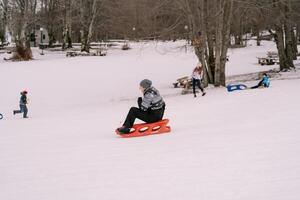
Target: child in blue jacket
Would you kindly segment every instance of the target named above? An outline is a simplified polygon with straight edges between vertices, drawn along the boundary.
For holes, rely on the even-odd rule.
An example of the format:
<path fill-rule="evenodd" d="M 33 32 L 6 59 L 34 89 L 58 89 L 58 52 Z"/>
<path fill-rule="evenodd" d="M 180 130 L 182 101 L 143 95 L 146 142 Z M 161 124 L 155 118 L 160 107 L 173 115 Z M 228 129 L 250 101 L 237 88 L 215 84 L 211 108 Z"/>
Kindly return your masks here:
<path fill-rule="evenodd" d="M 27 102 L 28 104 L 27 99 L 27 94 L 28 92 L 27 91 L 23 91 L 19 94 L 21 95 L 19 104 L 20 108 L 20 110 L 14 110 L 13 112 L 14 116 L 16 114 L 23 113 L 23 118 L 28 118 L 27 113 L 28 113 Z"/>
<path fill-rule="evenodd" d="M 258 83 L 258 85 L 251 87 L 251 89 L 255 89 L 261 87 L 266 87 L 266 88 L 270 86 L 270 82 L 269 77 L 266 72 L 265 74 L 264 72 L 262 80 Z"/>

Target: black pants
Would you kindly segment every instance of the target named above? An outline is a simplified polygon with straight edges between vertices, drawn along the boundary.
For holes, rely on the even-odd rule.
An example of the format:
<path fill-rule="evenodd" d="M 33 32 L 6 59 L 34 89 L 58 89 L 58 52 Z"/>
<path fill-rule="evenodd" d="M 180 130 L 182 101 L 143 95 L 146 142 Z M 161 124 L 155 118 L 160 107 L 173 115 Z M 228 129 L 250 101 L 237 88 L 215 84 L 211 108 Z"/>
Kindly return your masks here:
<path fill-rule="evenodd" d="M 193 93 L 196 94 L 196 86 L 200 89 L 203 94 L 204 90 L 202 86 L 201 85 L 201 81 L 198 79 L 194 79 L 193 77 L 192 81 L 193 87 Z"/>
<path fill-rule="evenodd" d="M 23 113 L 23 117 L 26 118 L 27 116 L 28 110 L 26 105 L 24 105 L 20 104 L 20 110 L 15 110 L 14 113 L 16 113 L 14 114 Z"/>
<path fill-rule="evenodd" d="M 147 123 L 153 123 L 162 120 L 163 118 L 165 107 L 164 105 L 161 109 L 153 111 L 144 111 L 136 107 L 132 107 L 129 111 L 125 121 L 123 125 L 124 126 L 128 128 L 131 128 L 134 124 L 136 118 L 141 120 Z M 138 101 L 139 106 L 140 108 L 141 100 L 143 99 L 139 98 Z"/>
<path fill-rule="evenodd" d="M 263 80 L 261 80 L 258 84 L 258 85 L 251 87 L 251 89 L 255 89 L 261 87 L 262 86 L 266 87 L 267 86 L 263 84 Z"/>

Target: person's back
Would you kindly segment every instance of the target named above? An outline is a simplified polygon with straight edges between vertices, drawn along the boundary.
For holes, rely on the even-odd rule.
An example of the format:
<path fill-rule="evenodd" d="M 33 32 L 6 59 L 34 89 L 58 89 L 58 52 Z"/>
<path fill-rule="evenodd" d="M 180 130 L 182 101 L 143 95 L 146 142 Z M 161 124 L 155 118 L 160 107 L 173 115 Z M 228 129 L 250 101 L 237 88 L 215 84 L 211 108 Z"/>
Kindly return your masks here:
<path fill-rule="evenodd" d="M 27 105 L 28 101 L 27 103 L 27 91 L 25 91 L 27 90 L 23 91 L 20 93 L 21 95 L 19 103 L 20 109 L 21 110 L 14 110 L 13 113 L 14 115 L 19 113 L 23 113 L 23 118 L 28 118 L 27 113 L 28 113 L 28 109 L 26 105 Z"/>
<path fill-rule="evenodd" d="M 203 77 L 203 69 L 201 63 L 197 63 L 199 64 L 194 69 L 192 75 L 192 81 L 193 91 L 194 97 L 197 97 L 196 92 L 196 85 L 202 92 L 202 96 L 203 96 L 207 93 L 203 90 L 205 89 L 201 86 L 201 82 Z"/>
<path fill-rule="evenodd" d="M 262 87 L 269 87 L 270 86 L 270 82 L 268 74 L 264 73 L 262 78 L 260 82 L 255 86 L 251 87 L 251 89 L 254 89 Z"/>
<path fill-rule="evenodd" d="M 159 92 L 156 88 L 152 87 L 148 87 L 144 92 L 144 98 L 142 100 L 141 105 L 141 109 L 144 111 L 148 111 L 146 110 L 152 111 L 160 109 L 164 106 L 165 106 L 165 103 Z"/>
<path fill-rule="evenodd" d="M 26 105 L 27 103 L 27 98 L 26 94 L 28 94 L 23 92 L 21 93 L 20 102 L 19 101 L 20 105 Z"/>
<path fill-rule="evenodd" d="M 192 75 L 192 79 L 201 80 L 202 78 L 203 73 L 201 72 L 203 71 L 201 66 L 197 66 L 193 71 Z"/>
<path fill-rule="evenodd" d="M 264 87 L 269 87 L 270 85 L 270 81 L 268 75 L 265 74 L 263 77 L 262 84 L 263 82 Z"/>

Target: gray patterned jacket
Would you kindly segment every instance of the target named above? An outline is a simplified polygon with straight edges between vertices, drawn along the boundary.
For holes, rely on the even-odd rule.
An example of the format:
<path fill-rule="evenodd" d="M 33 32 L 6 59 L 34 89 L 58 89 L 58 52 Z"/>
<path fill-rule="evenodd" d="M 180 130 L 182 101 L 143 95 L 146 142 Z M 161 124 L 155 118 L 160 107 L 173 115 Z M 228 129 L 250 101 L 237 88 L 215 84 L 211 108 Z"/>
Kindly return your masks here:
<path fill-rule="evenodd" d="M 144 98 L 142 98 L 142 102 L 140 108 L 141 110 L 146 111 L 150 110 L 155 111 L 153 110 L 158 110 L 165 106 L 165 102 L 164 101 L 160 95 L 158 90 L 153 87 L 148 87 L 144 92 Z"/>

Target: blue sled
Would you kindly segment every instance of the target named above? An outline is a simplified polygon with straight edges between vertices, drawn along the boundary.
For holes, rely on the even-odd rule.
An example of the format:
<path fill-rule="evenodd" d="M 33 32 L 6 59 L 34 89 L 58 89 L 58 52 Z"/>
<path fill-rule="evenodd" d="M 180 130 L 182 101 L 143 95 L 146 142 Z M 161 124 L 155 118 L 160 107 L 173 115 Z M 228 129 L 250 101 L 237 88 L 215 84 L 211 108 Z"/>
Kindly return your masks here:
<path fill-rule="evenodd" d="M 247 89 L 247 86 L 243 84 L 237 84 L 235 85 L 229 85 L 226 87 L 229 93 L 230 92 L 237 90 L 243 90 Z"/>

